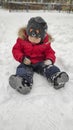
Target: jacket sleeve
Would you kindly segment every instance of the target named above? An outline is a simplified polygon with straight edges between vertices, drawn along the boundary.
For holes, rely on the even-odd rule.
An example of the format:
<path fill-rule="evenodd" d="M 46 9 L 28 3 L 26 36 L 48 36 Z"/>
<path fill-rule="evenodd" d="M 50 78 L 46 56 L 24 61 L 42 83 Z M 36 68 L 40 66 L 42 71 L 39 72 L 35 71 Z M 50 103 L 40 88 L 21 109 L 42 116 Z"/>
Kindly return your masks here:
<path fill-rule="evenodd" d="M 51 45 L 51 43 L 49 43 L 46 45 L 45 56 L 45 60 L 48 59 L 49 59 L 53 62 L 51 63 L 54 63 L 56 59 L 55 52 L 52 48 Z"/>
<path fill-rule="evenodd" d="M 22 47 L 22 43 L 25 41 L 23 40 L 19 38 L 18 38 L 15 44 L 12 49 L 12 53 L 14 58 L 15 58 L 15 60 L 21 63 L 23 59 L 24 55 Z"/>

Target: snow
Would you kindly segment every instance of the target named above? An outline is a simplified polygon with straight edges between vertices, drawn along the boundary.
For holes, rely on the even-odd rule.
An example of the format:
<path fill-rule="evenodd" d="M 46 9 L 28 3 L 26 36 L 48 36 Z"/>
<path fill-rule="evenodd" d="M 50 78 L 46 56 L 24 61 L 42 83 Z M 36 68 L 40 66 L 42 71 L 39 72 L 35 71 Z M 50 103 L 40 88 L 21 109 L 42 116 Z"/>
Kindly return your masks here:
<path fill-rule="evenodd" d="M 73 14 L 66 13 L 50 12 L 35 11 L 35 13 L 31 11 L 27 12 L 12 12 L 10 13 L 7 11 L 0 9 L 0 130 L 73 130 Z M 26 22 L 33 16 L 41 16 L 47 21 L 48 27 L 48 32 L 53 35 L 55 41 L 51 43 L 53 48 L 56 52 L 57 59 L 56 61 L 56 65 L 60 67 L 62 71 L 66 71 L 69 75 L 70 78 L 68 83 L 67 83 L 65 87 L 59 90 L 55 90 L 51 84 L 47 82 L 47 80 L 43 77 L 37 74 L 34 74 L 34 82 L 33 87 L 30 93 L 26 95 L 22 95 L 10 87 L 8 83 L 8 79 L 10 75 L 15 73 L 16 69 L 16 67 L 20 64 L 14 60 L 12 54 L 11 50 L 13 45 L 14 45 L 17 37 L 17 33 L 19 28 L 24 26 L 28 23 Z"/>

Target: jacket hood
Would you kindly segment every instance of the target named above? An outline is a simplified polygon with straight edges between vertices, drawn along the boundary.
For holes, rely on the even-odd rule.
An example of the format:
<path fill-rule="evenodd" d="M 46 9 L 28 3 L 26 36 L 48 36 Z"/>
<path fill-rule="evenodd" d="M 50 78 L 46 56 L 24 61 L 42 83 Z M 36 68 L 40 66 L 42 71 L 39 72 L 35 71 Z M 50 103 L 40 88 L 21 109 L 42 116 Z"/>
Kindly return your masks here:
<path fill-rule="evenodd" d="M 26 28 L 27 27 L 21 27 L 18 31 L 18 37 L 24 40 L 27 39 Z"/>
<path fill-rule="evenodd" d="M 28 37 L 28 36 L 26 32 L 26 27 L 21 27 L 18 31 L 18 37 L 24 40 L 29 38 Z M 44 39 L 47 37 L 48 39 L 47 43 L 48 42 L 53 42 L 54 40 L 50 34 L 46 33 L 46 35 Z"/>

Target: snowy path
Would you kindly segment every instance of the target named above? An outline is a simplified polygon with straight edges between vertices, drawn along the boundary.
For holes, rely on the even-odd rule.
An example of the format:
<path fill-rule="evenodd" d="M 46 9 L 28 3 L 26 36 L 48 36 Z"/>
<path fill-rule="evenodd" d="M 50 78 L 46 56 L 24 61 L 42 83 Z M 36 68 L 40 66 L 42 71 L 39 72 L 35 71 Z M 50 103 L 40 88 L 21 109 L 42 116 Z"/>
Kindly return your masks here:
<path fill-rule="evenodd" d="M 1 83 L 0 84 L 0 130 L 73 130 L 73 14 L 60 13 L 52 12 L 54 13 L 45 12 L 47 13 L 42 13 L 42 17 L 47 21 L 48 25 L 48 29 L 50 33 L 54 36 L 55 40 L 52 44 L 53 48 L 56 50 L 57 60 L 56 64 L 63 70 L 67 71 L 70 77 L 70 79 L 66 86 L 62 89 L 58 90 L 58 91 L 53 88 L 50 83 L 47 82 L 45 78 L 37 74 L 34 74 L 34 84 L 30 94 L 26 95 L 22 95 L 17 92 L 8 86 L 8 77 L 13 73 L 15 73 L 15 70 L 18 64 L 13 58 L 11 52 L 12 47 L 17 37 L 17 31 L 20 27 L 25 26 L 25 25 L 30 17 L 31 17 L 31 13 L 20 12 L 16 12 L 10 13 L 6 11 L 0 10 L 0 75 L 1 73 L 0 79 Z M 39 13 L 32 13 L 32 16 L 41 16 L 41 14 Z"/>

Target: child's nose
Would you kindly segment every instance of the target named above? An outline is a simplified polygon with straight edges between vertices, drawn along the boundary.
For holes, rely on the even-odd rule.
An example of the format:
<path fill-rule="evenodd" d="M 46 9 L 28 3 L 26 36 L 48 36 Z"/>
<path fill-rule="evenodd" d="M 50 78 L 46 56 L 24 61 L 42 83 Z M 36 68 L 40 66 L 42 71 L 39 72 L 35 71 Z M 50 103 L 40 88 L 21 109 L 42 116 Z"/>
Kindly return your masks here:
<path fill-rule="evenodd" d="M 32 36 L 32 37 L 36 37 L 36 35 L 33 31 Z"/>

